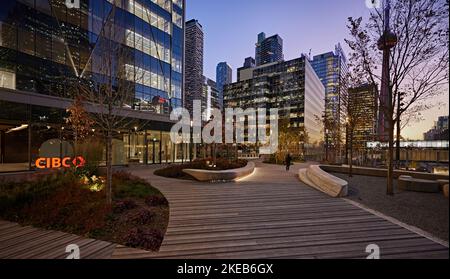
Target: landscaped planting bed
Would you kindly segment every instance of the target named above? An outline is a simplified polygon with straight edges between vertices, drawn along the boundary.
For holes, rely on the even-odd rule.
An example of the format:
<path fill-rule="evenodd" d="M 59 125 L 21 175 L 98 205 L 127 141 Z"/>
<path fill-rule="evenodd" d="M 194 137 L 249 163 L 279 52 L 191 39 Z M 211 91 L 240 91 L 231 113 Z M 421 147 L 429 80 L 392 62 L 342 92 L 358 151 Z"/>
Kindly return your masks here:
<path fill-rule="evenodd" d="M 0 218 L 21 224 L 71 233 L 91 238 L 107 241 L 132 247 L 155 251 L 159 250 L 168 224 L 169 212 L 168 202 L 160 192 L 145 181 L 123 172 L 115 173 L 113 177 L 113 201 L 110 205 L 106 200 L 103 179 L 94 176 L 88 177 L 79 175 L 73 172 L 64 172 L 33 181 L 17 183 L 0 183 Z"/>
<path fill-rule="evenodd" d="M 245 160 L 230 160 L 221 158 L 217 158 L 214 163 L 212 159 L 207 159 L 197 160 L 183 164 L 176 165 L 172 165 L 165 168 L 161 169 L 155 171 L 155 175 L 161 176 L 169 178 L 175 178 L 179 179 L 194 180 L 191 176 L 183 172 L 183 169 L 190 169 L 213 170 L 218 171 L 223 170 L 238 169 L 246 166 L 248 162 Z"/>

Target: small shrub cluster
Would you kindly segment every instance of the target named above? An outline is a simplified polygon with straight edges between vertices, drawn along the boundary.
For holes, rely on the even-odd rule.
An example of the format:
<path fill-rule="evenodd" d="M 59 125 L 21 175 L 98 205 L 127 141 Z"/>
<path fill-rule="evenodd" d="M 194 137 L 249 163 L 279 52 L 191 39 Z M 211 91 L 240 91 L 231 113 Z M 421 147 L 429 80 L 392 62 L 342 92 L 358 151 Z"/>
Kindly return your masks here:
<path fill-rule="evenodd" d="M 157 250 L 162 242 L 168 219 L 168 202 L 160 192 L 144 180 L 134 177 L 125 172 L 115 173 L 113 177 L 113 194 L 114 200 L 112 206 L 107 203 L 104 189 L 100 188 L 95 192 L 91 186 L 91 178 L 84 176 L 92 172 L 78 172 L 71 170 L 66 172 L 59 172 L 32 180 L 18 183 L 8 182 L 0 182 L 0 218 L 22 224 L 61 231 L 123 244 L 144 249 Z"/>
<path fill-rule="evenodd" d="M 133 209 L 137 207 L 137 205 L 135 201 L 130 199 L 126 199 L 122 200 L 116 201 L 113 207 L 113 210 L 115 214 L 120 214 L 128 210 L 129 210 Z"/>
<path fill-rule="evenodd" d="M 150 250 L 157 250 L 163 240 L 163 234 L 159 231 L 154 229 L 150 229 L 134 228 L 125 235 L 123 239 L 127 246 L 138 248 L 144 248 Z"/>
<path fill-rule="evenodd" d="M 150 196 L 145 199 L 145 202 L 148 206 L 153 207 L 164 206 L 168 206 L 168 202 L 166 198 L 162 196 Z"/>
<path fill-rule="evenodd" d="M 72 233 L 84 235 L 93 230 L 102 228 L 105 224 L 106 218 L 104 217 L 111 212 L 111 207 L 107 204 L 103 194 L 98 192 L 92 192 L 86 189 L 83 189 L 79 183 L 68 184 L 63 188 L 59 189 L 53 194 L 39 200 L 35 200 L 29 204 L 25 205 L 18 213 L 17 219 L 36 226 L 41 227 L 58 230 L 65 230 L 69 228 Z"/>
<path fill-rule="evenodd" d="M 134 222 L 139 225 L 146 225 L 151 223 L 154 219 L 154 214 L 150 211 L 146 209 L 140 209 L 135 215 L 133 219 Z"/>
<path fill-rule="evenodd" d="M 149 185 L 146 181 L 136 177 L 134 177 L 130 174 L 126 172 L 118 172 L 113 174 L 113 182 L 112 180 L 114 197 L 118 199 L 122 199 L 127 197 L 130 198 L 135 198 L 144 199 L 149 196 L 154 195 L 162 195 L 159 191 Z"/>
<path fill-rule="evenodd" d="M 51 175 L 40 177 L 37 179 L 31 181 L 17 182 L 4 182 L 0 184 L 0 212 L 5 213 L 13 212 L 36 200 L 39 200 L 47 197 L 53 194 L 57 190 L 66 187 L 66 185 L 77 184 L 77 178 L 75 175 L 68 173 L 56 173 Z"/>

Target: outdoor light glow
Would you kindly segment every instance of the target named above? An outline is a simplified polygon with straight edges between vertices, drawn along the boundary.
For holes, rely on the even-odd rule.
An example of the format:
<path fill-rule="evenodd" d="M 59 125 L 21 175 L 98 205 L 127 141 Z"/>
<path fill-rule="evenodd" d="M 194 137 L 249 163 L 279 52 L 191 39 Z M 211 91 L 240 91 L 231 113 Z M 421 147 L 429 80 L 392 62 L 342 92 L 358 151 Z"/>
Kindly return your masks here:
<path fill-rule="evenodd" d="M 221 276 L 265 277 L 282 278 L 305 271 L 357 270 L 354 264 L 329 268 L 322 261 L 319 268 L 292 262 L 293 271 L 285 270 L 285 264 L 263 259 L 332 258 L 389 259 L 393 258 L 448 259 L 448 196 L 449 155 L 448 112 L 448 0 L 409 1 L 405 0 L 302 1 L 286 0 L 245 1 L 143 0 L 40 0 L 0 0 L 0 192 L 0 259 L 134 259 L 180 259 L 166 266 L 150 260 L 141 268 L 153 277 L 154 270 L 179 277 L 215 278 Z M 413 268 L 435 271 L 446 266 L 439 263 L 429 269 L 419 264 L 406 264 L 403 269 L 419 275 Z M 210 259 L 237 258 L 247 262 L 205 262 Z M 30 271 L 35 277 L 36 268 L 12 267 L 12 272 Z M 100 276 L 113 269 L 99 267 Z M 191 257 L 205 260 L 193 262 L 181 260 Z M 363 268 L 363 273 L 373 273 L 374 269 Z"/>
<path fill-rule="evenodd" d="M 28 128 L 28 125 L 26 124 L 22 124 L 21 126 L 14 128 L 9 129 L 6 133 L 7 134 L 13 132 L 20 131 Z"/>

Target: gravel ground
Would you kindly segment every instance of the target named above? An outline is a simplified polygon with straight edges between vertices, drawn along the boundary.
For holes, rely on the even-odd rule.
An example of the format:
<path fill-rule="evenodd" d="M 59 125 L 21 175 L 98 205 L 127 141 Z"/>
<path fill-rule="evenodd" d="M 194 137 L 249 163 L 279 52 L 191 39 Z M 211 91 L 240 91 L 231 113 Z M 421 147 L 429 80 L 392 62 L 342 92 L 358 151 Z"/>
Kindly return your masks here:
<path fill-rule="evenodd" d="M 441 239 L 449 241 L 449 200 L 445 198 L 443 194 L 406 192 L 396 190 L 394 197 L 386 195 L 386 178 L 363 176 L 355 176 L 351 179 L 345 174 L 332 174 L 349 182 L 349 194 L 348 198 L 384 214 L 395 218 L 405 223 L 419 228 Z M 397 184 L 395 180 L 395 189 Z"/>

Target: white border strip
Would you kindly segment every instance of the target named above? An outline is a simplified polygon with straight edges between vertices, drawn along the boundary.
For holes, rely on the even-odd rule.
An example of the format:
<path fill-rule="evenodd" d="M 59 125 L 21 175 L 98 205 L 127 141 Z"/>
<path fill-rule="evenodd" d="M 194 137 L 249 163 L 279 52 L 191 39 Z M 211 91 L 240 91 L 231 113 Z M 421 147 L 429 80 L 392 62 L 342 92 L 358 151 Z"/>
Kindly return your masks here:
<path fill-rule="evenodd" d="M 349 203 L 366 211 L 377 216 L 386 220 L 392 223 L 400 226 L 412 232 L 422 236 L 434 242 L 449 248 L 449 243 L 446 241 L 436 237 L 425 231 L 421 229 L 414 226 L 409 225 L 400 221 L 399 220 L 392 217 L 386 215 L 378 211 L 371 209 L 366 206 L 354 201 L 347 198 L 341 198 L 344 200 Z"/>

